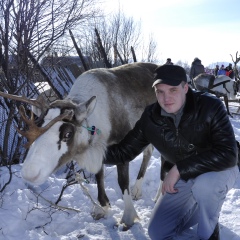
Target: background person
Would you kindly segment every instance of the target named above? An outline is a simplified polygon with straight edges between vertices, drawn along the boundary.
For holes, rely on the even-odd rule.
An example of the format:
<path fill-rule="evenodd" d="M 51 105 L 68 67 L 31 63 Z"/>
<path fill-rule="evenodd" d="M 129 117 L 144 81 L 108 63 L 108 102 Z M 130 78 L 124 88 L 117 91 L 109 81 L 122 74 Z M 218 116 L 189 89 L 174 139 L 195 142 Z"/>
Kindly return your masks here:
<path fill-rule="evenodd" d="M 172 64 L 171 58 L 167 58 L 167 60 L 165 64 L 166 65 L 173 65 L 173 62 Z"/>
<path fill-rule="evenodd" d="M 234 78 L 234 74 L 233 70 L 232 65 L 230 62 L 229 65 L 225 68 L 226 74 L 226 76 L 228 76 L 233 79 Z"/>
<path fill-rule="evenodd" d="M 196 57 L 192 63 L 191 65 L 190 72 L 190 79 L 192 79 L 199 75 L 200 74 L 205 72 L 205 70 L 203 64 L 202 64 L 200 59 Z"/>
<path fill-rule="evenodd" d="M 214 70 L 214 76 L 216 77 L 218 74 L 219 69 L 219 65 L 216 65 L 215 69 Z"/>
<path fill-rule="evenodd" d="M 218 72 L 218 75 L 226 75 L 226 71 L 223 64 L 222 66 L 221 64 L 221 67 Z"/>

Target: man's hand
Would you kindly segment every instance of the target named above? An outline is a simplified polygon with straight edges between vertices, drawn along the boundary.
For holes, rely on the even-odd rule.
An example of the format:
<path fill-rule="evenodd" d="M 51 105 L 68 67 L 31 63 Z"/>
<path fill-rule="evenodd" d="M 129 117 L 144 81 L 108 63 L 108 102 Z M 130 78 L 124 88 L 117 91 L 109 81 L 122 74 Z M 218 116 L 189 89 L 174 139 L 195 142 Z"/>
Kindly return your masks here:
<path fill-rule="evenodd" d="M 177 165 L 174 165 L 166 176 L 163 182 L 162 188 L 162 192 L 163 196 L 166 192 L 169 193 L 177 193 L 178 191 L 179 190 L 174 188 L 174 187 L 178 180 L 179 180 L 180 176 L 179 172 L 176 166 Z"/>

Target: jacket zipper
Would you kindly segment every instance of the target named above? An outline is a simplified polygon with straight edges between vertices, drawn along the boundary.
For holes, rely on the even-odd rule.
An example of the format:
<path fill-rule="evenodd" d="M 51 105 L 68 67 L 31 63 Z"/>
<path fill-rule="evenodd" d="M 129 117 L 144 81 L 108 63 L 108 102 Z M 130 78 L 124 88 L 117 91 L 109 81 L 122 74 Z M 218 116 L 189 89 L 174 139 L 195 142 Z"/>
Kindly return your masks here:
<path fill-rule="evenodd" d="M 182 160 L 183 158 L 183 157 L 181 145 L 181 139 L 179 137 L 179 130 L 180 129 L 176 128 L 176 135 L 178 139 L 178 143 L 179 153 L 181 157 Z"/>

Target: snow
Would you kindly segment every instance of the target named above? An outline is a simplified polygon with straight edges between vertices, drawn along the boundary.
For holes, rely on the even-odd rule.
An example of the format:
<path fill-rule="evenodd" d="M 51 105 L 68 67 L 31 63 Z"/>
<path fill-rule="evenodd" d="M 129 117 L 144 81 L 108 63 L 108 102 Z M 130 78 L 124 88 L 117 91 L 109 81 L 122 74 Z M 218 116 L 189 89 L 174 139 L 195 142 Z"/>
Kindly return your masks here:
<path fill-rule="evenodd" d="M 143 183 L 143 188 L 142 199 L 133 202 L 140 219 L 138 222 L 127 231 L 123 231 L 121 226 L 116 226 L 122 215 L 124 206 L 120 189 L 117 182 L 117 174 L 115 166 L 105 166 L 105 185 L 106 191 L 111 203 L 111 210 L 106 218 L 98 220 L 94 220 L 91 215 L 93 207 L 91 200 L 84 192 L 82 187 L 78 184 L 70 186 L 65 190 L 61 200 L 58 205 L 70 209 L 58 209 L 54 205 L 50 206 L 50 202 L 54 203 L 57 199 L 65 182 L 63 171 L 50 176 L 47 182 L 38 187 L 27 185 L 20 176 L 21 165 L 15 165 L 11 168 L 13 173 L 11 182 L 0 194 L 0 240 L 13 240 L 17 239 L 30 240 L 75 240 L 79 239 L 86 240 L 108 240 L 112 239 L 117 240 L 142 240 L 149 239 L 147 231 L 148 223 L 154 204 L 153 200 L 156 194 L 159 182 L 160 174 L 160 155 L 155 149 L 148 167 Z M 220 220 L 221 240 L 240 240 L 240 176 L 236 182 L 233 189 L 230 190 L 221 211 Z M 141 164 L 142 154 L 130 163 L 130 185 L 133 186 Z M 88 175 L 88 179 L 91 183 L 82 183 L 83 186 L 87 188 L 90 195 L 96 202 L 97 196 L 97 187 L 92 176 Z M 231 119 L 237 140 L 240 140 L 240 116 L 236 115 Z M 7 168 L 1 166 L 0 171 L 0 190 L 9 179 L 9 172 Z M 196 239 L 196 227 L 186 231 L 179 239 L 183 240 L 192 239 Z"/>

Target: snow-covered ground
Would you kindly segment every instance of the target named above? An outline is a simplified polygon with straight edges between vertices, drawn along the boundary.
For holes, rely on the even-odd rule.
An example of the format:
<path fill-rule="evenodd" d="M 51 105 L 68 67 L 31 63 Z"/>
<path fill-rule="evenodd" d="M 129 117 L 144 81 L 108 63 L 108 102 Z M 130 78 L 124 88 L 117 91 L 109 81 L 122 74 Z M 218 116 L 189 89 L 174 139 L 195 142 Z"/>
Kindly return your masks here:
<path fill-rule="evenodd" d="M 148 221 L 154 206 L 154 199 L 159 183 L 159 172 L 160 168 L 159 153 L 155 150 L 149 164 L 143 186 L 143 195 L 141 200 L 134 201 L 134 205 L 139 215 L 140 219 L 134 226 L 127 231 L 122 231 L 122 228 L 116 225 L 123 212 L 123 202 L 120 189 L 117 183 L 117 175 L 115 166 L 105 168 L 105 185 L 107 194 L 111 202 L 111 210 L 107 218 L 98 220 L 93 220 L 91 213 L 93 205 L 89 197 L 83 191 L 80 185 L 72 185 L 65 190 L 61 200 L 58 205 L 78 210 L 78 212 L 70 209 L 58 209 L 53 206 L 51 208 L 49 201 L 54 203 L 57 199 L 65 182 L 63 173 L 51 176 L 46 183 L 38 187 L 28 187 L 20 176 L 21 165 L 17 165 L 13 166 L 12 170 L 14 174 L 11 182 L 4 191 L 0 193 L 0 240 L 28 240 L 32 239 L 41 240 L 73 240 L 78 239 L 89 240 L 134 240 L 132 239 L 141 240 L 149 239 L 147 232 Z M 240 240 L 240 176 L 233 189 L 229 191 L 221 212 L 220 220 L 221 240 Z M 140 167 L 142 155 L 140 155 L 130 163 L 130 175 L 131 185 L 133 185 Z M 240 140 L 240 116 L 236 115 L 231 120 L 237 140 Z M 97 187 L 93 179 L 88 183 L 84 183 L 93 199 L 97 199 Z M 0 169 L 0 190 L 9 177 L 8 170 L 4 167 Z M 184 233 L 180 239 L 184 240 L 191 239 L 197 239 L 195 233 L 196 229 L 193 228 Z M 33 190 L 39 194 L 33 193 Z"/>

